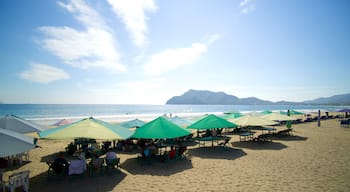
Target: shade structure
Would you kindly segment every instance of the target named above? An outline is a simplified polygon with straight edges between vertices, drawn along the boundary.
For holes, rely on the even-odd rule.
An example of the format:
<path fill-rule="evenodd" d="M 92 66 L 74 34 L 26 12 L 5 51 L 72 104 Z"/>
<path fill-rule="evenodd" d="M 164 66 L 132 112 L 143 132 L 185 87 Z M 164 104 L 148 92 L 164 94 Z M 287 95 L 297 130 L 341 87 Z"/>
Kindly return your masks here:
<path fill-rule="evenodd" d="M 187 119 L 177 116 L 176 116 L 172 118 L 168 118 L 170 121 L 180 126 L 187 126 L 193 123 L 193 122 Z"/>
<path fill-rule="evenodd" d="M 0 158 L 3 157 L 14 155 L 28 151 L 31 149 L 35 148 L 36 146 L 34 143 L 34 138 L 26 135 L 9 130 L 0 128 Z"/>
<path fill-rule="evenodd" d="M 265 119 L 264 118 L 251 115 L 246 115 L 235 119 L 229 120 L 232 122 L 238 125 L 243 126 L 264 126 L 275 125 L 278 123 L 273 121 Z"/>
<path fill-rule="evenodd" d="M 72 123 L 72 121 L 67 119 L 62 119 L 57 122 L 51 125 L 54 126 L 59 126 L 66 125 Z"/>
<path fill-rule="evenodd" d="M 273 112 L 269 110 L 266 110 L 261 112 L 263 115 L 264 113 L 264 115 L 273 113 Z"/>
<path fill-rule="evenodd" d="M 233 112 L 229 114 L 226 114 L 222 117 L 225 119 L 232 119 L 237 118 L 242 116 L 244 115 L 238 112 Z"/>
<path fill-rule="evenodd" d="M 285 115 L 278 113 L 271 113 L 269 114 L 268 114 L 261 116 L 262 118 L 273 121 L 288 121 L 297 120 L 297 118 L 290 116 Z"/>
<path fill-rule="evenodd" d="M 117 125 L 111 124 L 107 122 L 90 117 L 91 118 L 86 118 L 71 124 L 65 125 L 39 132 L 39 137 L 43 139 L 68 139 L 85 138 L 94 139 L 111 140 L 126 139 L 130 137 L 133 133 L 133 132 L 127 129 L 121 127 Z"/>
<path fill-rule="evenodd" d="M 165 118 L 161 116 L 145 124 L 137 129 L 132 137 L 132 138 L 149 139 L 168 139 L 186 136 L 192 133 L 188 130 L 179 126 Z"/>
<path fill-rule="evenodd" d="M 201 130 L 209 129 L 222 128 L 233 128 L 238 126 L 234 123 L 230 122 L 225 119 L 212 114 L 208 115 L 206 117 L 199 120 L 188 126 L 187 128 Z"/>
<path fill-rule="evenodd" d="M 348 108 L 344 108 L 340 110 L 337 111 L 340 112 L 350 113 L 350 109 Z"/>
<path fill-rule="evenodd" d="M 146 122 L 143 121 L 138 119 L 132 119 L 134 120 L 127 121 L 120 124 L 118 124 L 122 127 L 129 128 L 136 128 L 140 127 L 146 123 Z"/>
<path fill-rule="evenodd" d="M 20 133 L 24 133 L 39 132 L 45 129 L 43 127 L 32 122 L 21 118 L 13 115 L 7 115 L 1 118 L 0 119 L 0 126 L 1 128 L 11 130 Z"/>
<path fill-rule="evenodd" d="M 289 115 L 302 115 L 305 113 L 293 110 L 289 110 L 287 111 L 281 111 L 280 114 Z"/>

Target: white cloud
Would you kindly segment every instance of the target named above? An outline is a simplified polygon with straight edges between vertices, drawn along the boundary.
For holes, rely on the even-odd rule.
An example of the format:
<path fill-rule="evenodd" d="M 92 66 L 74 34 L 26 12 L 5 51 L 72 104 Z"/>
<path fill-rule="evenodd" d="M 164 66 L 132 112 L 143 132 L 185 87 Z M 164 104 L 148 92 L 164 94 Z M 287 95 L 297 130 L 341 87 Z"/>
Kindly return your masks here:
<path fill-rule="evenodd" d="M 69 74 L 67 74 L 64 70 L 47 65 L 43 64 L 35 63 L 31 63 L 31 69 L 30 69 L 19 74 L 19 76 L 23 79 L 39 83 L 47 84 L 54 81 L 66 79 L 69 79 Z"/>
<path fill-rule="evenodd" d="M 241 13 L 246 14 L 250 13 L 251 12 L 255 11 L 255 5 L 253 1 L 254 0 L 242 0 L 240 3 Z"/>
<path fill-rule="evenodd" d="M 148 30 L 147 27 L 146 22 L 148 19 L 145 13 L 148 12 L 153 12 L 157 10 L 157 7 L 154 0 L 135 0 L 131 1 L 121 0 L 108 0 L 117 16 L 120 17 L 126 26 L 127 30 L 131 31 L 132 38 L 136 46 L 143 46 L 147 43 L 146 36 Z"/>
<path fill-rule="evenodd" d="M 166 72 L 184 65 L 192 64 L 197 59 L 204 53 L 207 51 L 207 45 L 199 43 L 195 43 L 190 47 L 186 48 L 168 49 L 165 50 L 159 53 L 152 55 L 149 60 L 145 65 L 144 63 L 144 70 L 147 74 L 152 75 L 157 75 Z"/>
<path fill-rule="evenodd" d="M 113 69 L 117 71 L 126 71 L 126 67 L 119 63 L 120 55 L 115 46 L 116 41 L 113 36 L 113 34 L 105 23 L 102 17 L 93 9 L 86 4 L 85 1 L 77 0 L 72 0 L 67 4 L 58 1 L 59 5 L 64 8 L 75 16 L 76 20 L 80 22 L 85 29 L 86 30 L 77 30 L 67 26 L 61 27 L 45 26 L 37 28 L 45 35 L 45 38 L 39 41 L 41 45 L 53 54 L 59 57 L 64 63 L 85 69 L 94 68 L 92 67 L 100 68 Z"/>
<path fill-rule="evenodd" d="M 132 81 L 122 82 L 117 84 L 117 88 L 114 90 L 119 90 L 120 93 L 114 97 L 118 100 L 119 103 L 129 104 L 133 103 L 146 104 L 164 104 L 164 98 L 170 98 L 169 94 L 166 89 L 168 87 L 164 78 L 151 78 L 149 79 L 145 79 Z"/>

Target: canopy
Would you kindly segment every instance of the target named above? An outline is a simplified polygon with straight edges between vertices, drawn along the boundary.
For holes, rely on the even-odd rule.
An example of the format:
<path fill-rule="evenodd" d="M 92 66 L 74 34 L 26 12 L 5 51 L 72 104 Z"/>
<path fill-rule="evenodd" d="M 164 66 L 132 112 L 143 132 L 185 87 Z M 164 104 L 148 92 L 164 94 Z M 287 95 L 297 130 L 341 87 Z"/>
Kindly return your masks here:
<path fill-rule="evenodd" d="M 223 128 L 232 128 L 237 127 L 237 125 L 228 121 L 227 120 L 212 114 L 208 115 L 206 117 L 199 120 L 188 126 L 187 128 L 194 129 L 202 130 L 206 129 Z"/>
<path fill-rule="evenodd" d="M 121 127 L 117 125 L 112 124 L 90 117 L 91 118 L 86 118 L 74 123 L 57 127 L 43 131 L 39 133 L 39 137 L 45 139 L 74 139 L 79 138 L 100 139 L 107 140 L 126 139 L 131 136 L 133 132 L 127 129 Z"/>
<path fill-rule="evenodd" d="M 28 151 L 36 147 L 34 143 L 34 138 L 9 130 L 0 128 L 0 158 L 3 157 L 14 155 Z"/>
<path fill-rule="evenodd" d="M 235 119 L 229 120 L 232 122 L 238 125 L 243 126 L 263 126 L 274 125 L 278 123 L 270 120 L 264 119 L 264 118 L 251 115 L 246 115 Z"/>
<path fill-rule="evenodd" d="M 350 109 L 348 108 L 344 108 L 340 110 L 337 111 L 340 112 L 350 113 Z"/>
<path fill-rule="evenodd" d="M 167 139 L 181 137 L 191 134 L 192 133 L 188 130 L 179 126 L 165 118 L 161 116 L 145 124 L 137 129 L 132 137 L 134 138 L 153 139 Z"/>
<path fill-rule="evenodd" d="M 45 129 L 41 126 L 29 121 L 13 115 L 7 115 L 1 118 L 0 119 L 0 126 L 1 128 L 11 130 L 20 133 L 24 133 L 39 132 Z"/>
<path fill-rule="evenodd" d="M 280 114 L 289 115 L 302 115 L 305 113 L 293 110 L 287 110 L 289 111 L 284 112 L 286 111 L 281 111 Z"/>
<path fill-rule="evenodd" d="M 240 112 L 231 112 L 233 113 L 226 114 L 222 117 L 225 119 L 232 119 L 237 118 L 243 116 Z"/>
<path fill-rule="evenodd" d="M 170 121 L 180 126 L 186 126 L 192 124 L 193 122 L 187 119 L 177 116 L 176 116 L 172 118 L 169 118 Z"/>
<path fill-rule="evenodd" d="M 265 115 L 267 114 L 271 114 L 273 112 L 269 110 L 264 110 L 266 111 L 260 112 Z"/>
<path fill-rule="evenodd" d="M 72 121 L 67 119 L 62 119 L 57 122 L 52 125 L 54 126 L 59 126 L 66 125 L 72 123 Z"/>
<path fill-rule="evenodd" d="M 127 121 L 120 124 L 119 125 L 126 128 L 136 128 L 140 127 L 145 124 L 145 122 L 141 120 L 137 119 L 132 119 L 134 120 Z"/>
<path fill-rule="evenodd" d="M 297 120 L 297 118 L 290 116 L 285 115 L 278 113 L 272 113 L 268 114 L 261 116 L 262 118 L 267 119 L 273 121 L 284 121 Z"/>

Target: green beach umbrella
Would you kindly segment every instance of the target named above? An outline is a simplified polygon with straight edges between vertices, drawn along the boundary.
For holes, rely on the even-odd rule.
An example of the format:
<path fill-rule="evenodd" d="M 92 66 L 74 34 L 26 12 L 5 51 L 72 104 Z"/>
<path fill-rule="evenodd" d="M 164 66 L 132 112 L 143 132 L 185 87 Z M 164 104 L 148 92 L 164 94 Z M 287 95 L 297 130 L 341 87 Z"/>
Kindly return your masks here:
<path fill-rule="evenodd" d="M 132 119 L 134 120 L 127 121 L 120 124 L 119 125 L 126 128 L 133 128 L 137 127 L 136 128 L 140 127 L 146 123 L 146 122 L 143 121 L 138 119 Z"/>
<path fill-rule="evenodd" d="M 186 126 L 193 123 L 193 122 L 187 119 L 177 116 L 171 118 L 167 118 L 172 122 L 180 126 Z"/>
<path fill-rule="evenodd" d="M 282 111 L 279 113 L 286 115 L 302 115 L 305 113 L 293 110 L 289 110 L 289 114 L 288 111 L 284 112 L 286 111 Z"/>
<path fill-rule="evenodd" d="M 133 133 L 133 132 L 127 129 L 121 127 L 117 125 L 112 124 L 90 117 L 91 118 L 86 118 L 71 124 L 65 125 L 50 129 L 44 130 L 39 133 L 39 137 L 43 139 L 70 139 L 83 138 L 96 139 L 107 140 L 126 139 L 130 137 Z"/>
<path fill-rule="evenodd" d="M 222 117 L 225 119 L 232 119 L 237 118 L 243 116 L 240 112 L 233 112 L 229 114 L 226 114 Z"/>
<path fill-rule="evenodd" d="M 288 121 L 297 120 L 297 118 L 291 116 L 283 115 L 285 114 L 275 113 L 272 113 L 268 114 L 261 116 L 262 118 L 274 121 Z"/>
<path fill-rule="evenodd" d="M 233 119 L 230 121 L 238 125 L 243 126 L 262 126 L 275 125 L 278 123 L 267 119 L 265 119 L 261 117 L 250 115 L 246 115 L 235 119 Z"/>
<path fill-rule="evenodd" d="M 271 114 L 273 112 L 269 110 L 264 110 L 266 111 L 260 112 L 265 115 L 267 114 Z"/>
<path fill-rule="evenodd" d="M 132 136 L 132 138 L 153 139 L 169 139 L 173 138 L 182 137 L 190 134 L 192 133 L 188 130 L 179 126 L 165 118 L 161 116 L 149 122 L 138 128 Z"/>
<path fill-rule="evenodd" d="M 195 122 L 187 127 L 187 128 L 194 129 L 202 130 L 220 128 L 232 128 L 237 127 L 237 125 L 233 123 L 228 121 L 225 119 L 212 114 L 211 114 Z"/>

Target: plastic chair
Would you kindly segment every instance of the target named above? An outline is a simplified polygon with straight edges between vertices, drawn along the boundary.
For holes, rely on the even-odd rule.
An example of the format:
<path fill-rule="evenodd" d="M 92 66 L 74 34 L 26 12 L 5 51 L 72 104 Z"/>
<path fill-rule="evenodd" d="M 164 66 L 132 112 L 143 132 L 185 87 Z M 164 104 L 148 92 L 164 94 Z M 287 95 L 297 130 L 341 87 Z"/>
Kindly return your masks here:
<path fill-rule="evenodd" d="M 9 176 L 8 189 L 10 192 L 14 192 L 16 189 L 17 188 L 23 186 L 23 190 L 27 192 L 28 192 L 29 188 L 29 171 L 24 171 L 16 173 L 15 173 Z"/>

